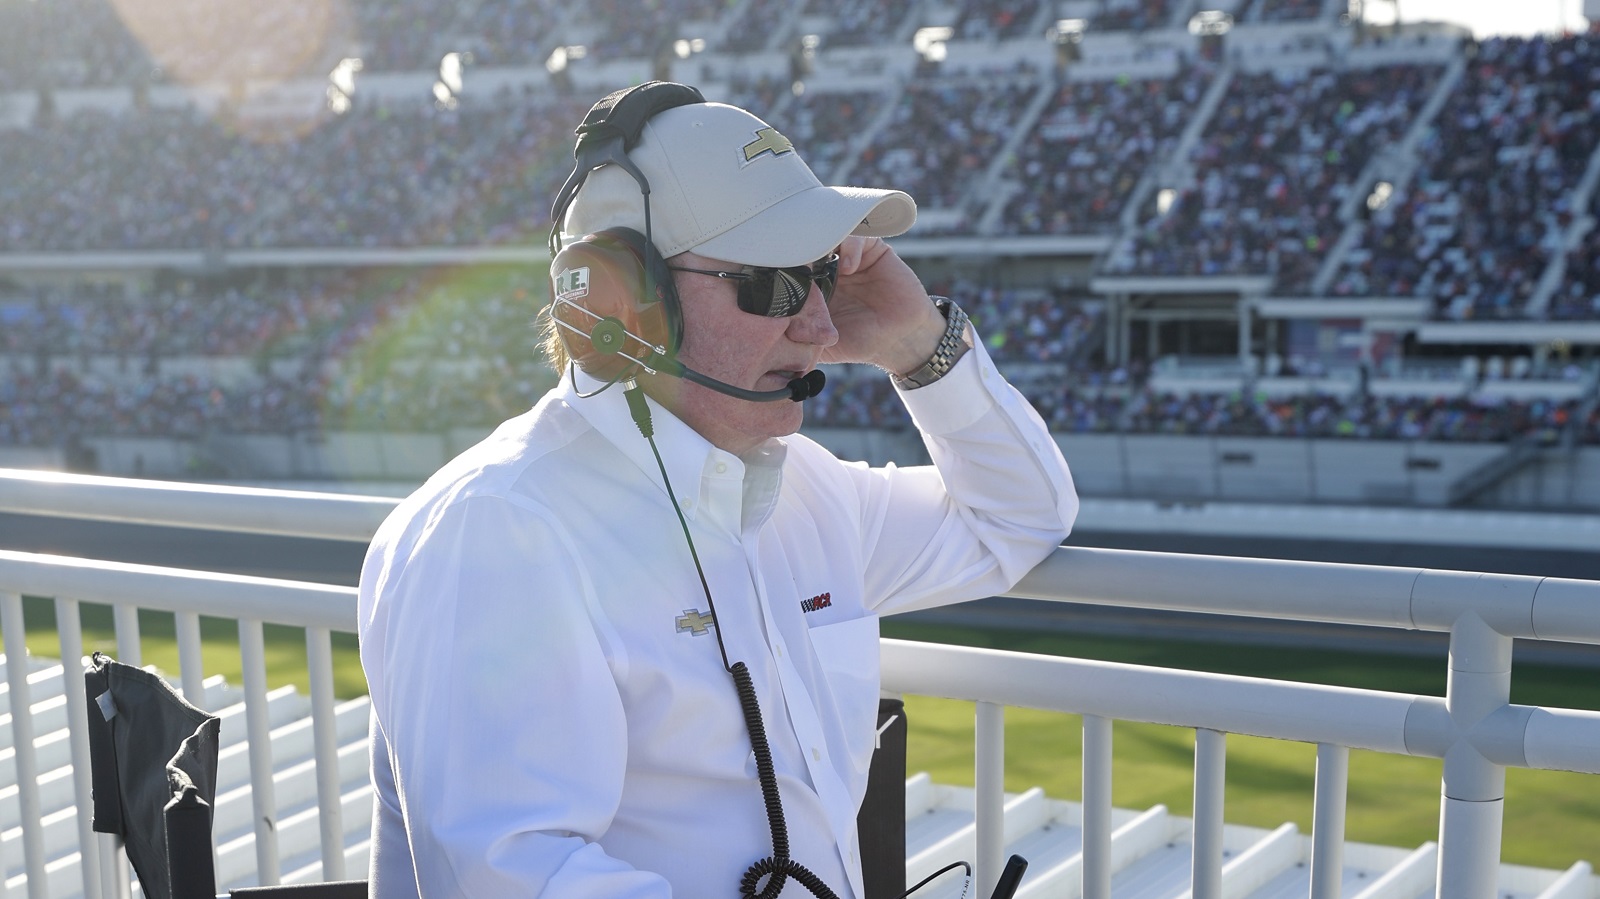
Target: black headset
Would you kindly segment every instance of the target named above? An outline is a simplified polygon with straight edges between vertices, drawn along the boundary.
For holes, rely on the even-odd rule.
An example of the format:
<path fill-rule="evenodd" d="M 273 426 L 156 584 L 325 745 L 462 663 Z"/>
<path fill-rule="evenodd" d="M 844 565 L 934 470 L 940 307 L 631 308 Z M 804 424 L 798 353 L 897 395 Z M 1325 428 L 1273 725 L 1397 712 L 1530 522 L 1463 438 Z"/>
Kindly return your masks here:
<path fill-rule="evenodd" d="M 557 334 L 573 363 L 590 375 L 613 384 L 641 371 L 666 373 L 739 399 L 757 402 L 788 400 L 800 402 L 821 392 L 826 377 L 815 369 L 778 390 L 758 391 L 735 386 L 687 368 L 677 358 L 683 335 L 682 313 L 672 273 L 652 240 L 649 181 L 627 154 L 638 144 L 648 119 L 670 108 L 706 102 L 698 88 L 672 82 L 652 81 L 611 93 L 593 106 L 576 131 L 575 168 L 553 200 L 550 238 L 552 302 L 548 305 Z M 561 234 L 565 215 L 592 171 L 607 165 L 618 165 L 639 185 L 643 204 L 645 233 L 626 228 L 606 229 L 563 245 Z"/>

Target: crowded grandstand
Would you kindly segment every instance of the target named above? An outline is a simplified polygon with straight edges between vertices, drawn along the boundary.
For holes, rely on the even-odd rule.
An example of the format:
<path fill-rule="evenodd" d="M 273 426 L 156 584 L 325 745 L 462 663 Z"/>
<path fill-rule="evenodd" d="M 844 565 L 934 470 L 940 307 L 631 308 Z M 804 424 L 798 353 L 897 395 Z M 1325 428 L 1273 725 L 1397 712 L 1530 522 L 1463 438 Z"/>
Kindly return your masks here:
<path fill-rule="evenodd" d="M 0 0 L 0 250 L 0 447 L 93 470 L 104 439 L 157 437 L 200 446 L 215 436 L 485 430 L 532 404 L 558 377 L 536 354 L 551 200 L 571 166 L 574 125 L 602 93 L 651 78 L 679 80 L 757 112 L 793 140 L 825 183 L 897 186 L 918 199 L 919 224 L 895 245 L 931 287 L 967 308 L 991 352 L 1055 431 L 1578 446 L 1600 443 L 1600 233 L 1588 208 L 1600 173 L 1600 34 L 1478 39 L 1454 25 L 1370 26 L 1348 0 L 654 0 L 642 2 L 295 0 L 263 5 L 165 0 Z M 905 414 L 887 380 L 843 374 L 808 405 L 807 428 L 905 430 Z M 208 474 L 251 477 L 214 453 L 204 459 Z"/>

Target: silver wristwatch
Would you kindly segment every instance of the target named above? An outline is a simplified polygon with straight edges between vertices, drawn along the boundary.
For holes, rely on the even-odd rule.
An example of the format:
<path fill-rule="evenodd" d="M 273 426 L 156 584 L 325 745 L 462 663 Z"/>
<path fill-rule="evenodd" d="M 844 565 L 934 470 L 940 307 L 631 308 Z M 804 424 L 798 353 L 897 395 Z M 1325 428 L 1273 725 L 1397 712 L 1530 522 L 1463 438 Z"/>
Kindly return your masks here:
<path fill-rule="evenodd" d="M 971 347 L 968 316 L 959 306 L 947 297 L 933 296 L 932 300 L 947 321 L 947 326 L 930 358 L 919 368 L 903 376 L 891 375 L 896 386 L 905 391 L 928 385 L 944 376 Z"/>

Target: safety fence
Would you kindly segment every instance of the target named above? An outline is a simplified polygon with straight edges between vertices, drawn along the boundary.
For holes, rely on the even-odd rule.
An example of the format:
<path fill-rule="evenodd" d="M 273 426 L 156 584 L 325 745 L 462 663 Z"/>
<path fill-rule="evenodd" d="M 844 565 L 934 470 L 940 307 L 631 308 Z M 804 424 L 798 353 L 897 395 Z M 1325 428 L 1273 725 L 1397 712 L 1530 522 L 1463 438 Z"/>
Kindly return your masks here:
<path fill-rule="evenodd" d="M 1443 759 L 1435 895 L 1452 899 L 1491 899 L 1496 893 L 1507 767 L 1600 773 L 1600 712 L 1510 704 L 1513 639 L 1600 644 L 1600 582 L 1407 568 L 1230 558 L 1063 547 L 1028 575 L 1011 594 L 1025 598 L 1137 608 L 1446 632 L 1450 641 L 1447 690 L 1443 698 L 891 640 L 882 642 L 884 687 L 895 691 L 976 702 L 976 873 L 983 896 L 1001 871 L 1004 847 L 1004 709 L 1010 705 L 1083 715 L 1083 798 L 1081 896 L 1109 898 L 1113 871 L 1111 789 L 1112 721 L 1138 721 L 1192 728 L 1196 732 L 1191 890 L 1194 899 L 1220 899 L 1223 894 L 1223 801 L 1227 734 L 1244 734 L 1317 745 L 1311 864 L 1311 899 L 1336 899 L 1340 894 L 1349 749 Z M 112 606 L 120 660 L 140 662 L 139 609 L 161 610 L 176 616 L 181 689 L 188 696 L 204 695 L 199 615 L 238 620 L 258 881 L 269 885 L 280 879 L 263 624 L 278 623 L 306 629 L 324 876 L 345 877 L 345 826 L 339 791 L 331 635 L 356 629 L 355 593 L 349 588 L 0 550 L 0 620 L 8 662 L 26 657 L 23 595 L 52 599 L 63 659 L 81 659 L 80 602 Z M 0 470 L 0 511 L 365 541 L 394 499 L 168 484 Z M 23 858 L 0 861 L 31 899 L 78 891 L 52 882 L 43 842 L 27 666 L 6 664 Z M 114 863 L 90 829 L 87 718 L 82 690 L 65 690 L 83 895 L 103 899 L 128 895 L 126 865 Z"/>

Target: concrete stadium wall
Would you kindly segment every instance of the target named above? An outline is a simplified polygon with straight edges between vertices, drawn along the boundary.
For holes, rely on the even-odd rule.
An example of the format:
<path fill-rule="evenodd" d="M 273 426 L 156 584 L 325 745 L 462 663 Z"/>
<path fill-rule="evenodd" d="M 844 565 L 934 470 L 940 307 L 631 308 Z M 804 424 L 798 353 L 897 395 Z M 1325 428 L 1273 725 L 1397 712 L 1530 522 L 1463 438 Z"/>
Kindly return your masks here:
<path fill-rule="evenodd" d="M 0 446 L 0 468 L 31 469 L 35 470 L 60 471 L 66 468 L 65 452 L 60 449 L 10 446 Z"/>
<path fill-rule="evenodd" d="M 1092 496 L 1128 496 L 1184 499 L 1444 505 L 1450 485 L 1467 473 L 1505 450 L 1501 444 L 1450 444 L 1414 441 L 1395 442 L 1146 435 L 1057 435 L 1057 441 L 1073 469 L 1080 493 Z M 1595 458 L 1596 469 L 1576 468 L 1560 490 L 1538 493 L 1538 504 L 1565 508 L 1579 503 L 1569 497 L 1593 497 L 1600 488 L 1600 450 L 1583 450 Z M 1587 491 L 1571 489 L 1572 478 L 1594 482 Z"/>
<path fill-rule="evenodd" d="M 183 439 L 152 437 L 117 437 L 113 438 L 88 438 L 83 442 L 93 457 L 83 465 L 99 473 L 137 477 L 180 478 L 194 477 L 205 472 L 203 456 L 196 441 Z"/>
<path fill-rule="evenodd" d="M 1564 508 L 1569 507 L 1600 508 L 1600 450 L 1585 448 L 1575 454 L 1553 451 L 1548 452 L 1540 464 L 1530 466 L 1505 480 L 1484 497 L 1485 505 Z"/>

